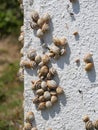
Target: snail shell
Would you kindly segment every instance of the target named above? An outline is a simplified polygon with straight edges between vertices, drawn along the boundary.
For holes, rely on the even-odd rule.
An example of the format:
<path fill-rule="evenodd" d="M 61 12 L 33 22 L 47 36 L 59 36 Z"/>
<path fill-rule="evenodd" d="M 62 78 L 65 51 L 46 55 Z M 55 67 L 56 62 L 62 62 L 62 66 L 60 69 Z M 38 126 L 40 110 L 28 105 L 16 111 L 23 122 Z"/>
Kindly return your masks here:
<path fill-rule="evenodd" d="M 20 42 L 24 40 L 24 35 L 25 34 L 21 33 L 18 39 L 19 43 Z"/>
<path fill-rule="evenodd" d="M 87 71 L 90 71 L 93 67 L 93 63 L 87 63 L 85 67 L 86 72 Z"/>
<path fill-rule="evenodd" d="M 42 27 L 42 26 L 44 23 L 44 19 L 43 18 L 39 18 L 37 22 L 38 26 L 41 27 Z"/>
<path fill-rule="evenodd" d="M 47 100 L 49 100 L 51 97 L 50 93 L 47 91 L 45 91 L 44 94 L 44 98 Z"/>
<path fill-rule="evenodd" d="M 93 55 L 89 53 L 87 54 L 86 54 L 84 58 L 84 62 L 88 63 L 91 62 L 92 56 Z"/>
<path fill-rule="evenodd" d="M 61 45 L 60 44 L 60 39 L 56 37 L 53 38 L 53 43 L 57 46 Z"/>
<path fill-rule="evenodd" d="M 32 100 L 34 104 L 35 104 L 39 103 L 39 99 L 37 95 L 36 98 L 35 96 Z"/>
<path fill-rule="evenodd" d="M 23 60 L 25 61 L 21 61 L 20 64 L 21 67 L 31 68 L 32 66 L 32 62 L 31 61 Z"/>
<path fill-rule="evenodd" d="M 76 30 L 73 34 L 74 36 L 78 35 L 78 32 Z M 74 1 L 75 0 L 73 0 L 73 1 Z"/>
<path fill-rule="evenodd" d="M 35 127 L 34 127 L 30 130 L 39 130 Z"/>
<path fill-rule="evenodd" d="M 44 54 L 46 55 L 43 55 L 42 60 L 43 64 L 45 64 L 49 63 L 50 59 L 48 55 Z"/>
<path fill-rule="evenodd" d="M 49 70 L 47 66 L 43 66 L 42 68 L 41 66 L 40 72 L 42 76 L 48 75 L 46 74 L 50 71 Z"/>
<path fill-rule="evenodd" d="M 51 67 L 49 70 L 49 74 L 50 73 L 53 75 L 55 75 L 57 72 L 55 68 Z"/>
<path fill-rule="evenodd" d="M 41 57 L 42 56 L 38 55 L 36 56 L 35 57 L 35 61 L 38 65 L 41 61 Z"/>
<path fill-rule="evenodd" d="M 85 126 L 86 130 L 94 130 L 94 127 L 92 121 L 87 121 L 89 122 L 86 122 Z"/>
<path fill-rule="evenodd" d="M 41 36 L 42 38 L 44 34 L 42 30 L 42 29 L 38 29 L 37 32 L 37 37 L 41 38 Z"/>
<path fill-rule="evenodd" d="M 53 105 L 56 101 L 57 103 L 57 97 L 55 96 L 51 96 L 51 102 Z"/>
<path fill-rule="evenodd" d="M 93 124 L 96 130 L 98 130 L 98 120 L 96 120 Z"/>
<path fill-rule="evenodd" d="M 39 15 L 37 11 L 32 11 L 31 16 L 31 17 L 36 23 L 38 21 L 39 17 Z"/>
<path fill-rule="evenodd" d="M 45 102 L 41 102 L 40 104 L 39 102 L 38 109 L 39 110 L 45 109 L 46 105 L 45 107 Z"/>
<path fill-rule="evenodd" d="M 50 18 L 51 19 L 49 14 L 47 12 L 46 14 L 44 14 L 43 18 L 44 22 L 47 22 L 45 23 L 49 22 Z"/>
<path fill-rule="evenodd" d="M 57 95 L 56 91 L 52 91 L 54 90 L 50 91 L 51 96 L 57 96 Z"/>
<path fill-rule="evenodd" d="M 83 118 L 84 123 L 85 122 L 88 122 L 90 119 L 88 115 L 85 115 Z"/>
<path fill-rule="evenodd" d="M 34 113 L 30 111 L 31 112 L 27 112 L 26 115 L 26 121 L 30 122 L 34 120 Z"/>
<path fill-rule="evenodd" d="M 42 31 L 45 32 L 49 30 L 49 25 L 46 23 L 44 23 L 42 27 Z"/>
<path fill-rule="evenodd" d="M 38 89 L 36 92 L 37 95 L 41 96 L 44 92 L 44 90 L 42 89 Z"/>
<path fill-rule="evenodd" d="M 21 32 L 24 32 L 24 25 L 22 25 L 20 29 Z"/>
<path fill-rule="evenodd" d="M 57 83 L 53 80 L 47 80 L 47 84 L 48 88 L 52 89 L 56 89 L 57 87 Z"/>
<path fill-rule="evenodd" d="M 42 81 L 41 84 L 41 88 L 44 90 L 48 89 L 47 88 L 47 83 L 44 81 Z"/>
<path fill-rule="evenodd" d="M 30 22 L 30 27 L 33 29 L 37 29 L 38 27 L 37 23 L 33 22 Z"/>
<path fill-rule="evenodd" d="M 36 90 L 41 88 L 41 81 L 39 80 L 35 82 L 35 86 Z"/>
<path fill-rule="evenodd" d="M 50 79 L 48 80 L 52 79 L 53 75 L 49 72 L 47 75 L 47 79 Z"/>
<path fill-rule="evenodd" d="M 60 48 L 54 45 L 50 48 L 50 52 L 55 53 L 53 54 L 58 54 L 59 56 L 60 52 Z"/>
<path fill-rule="evenodd" d="M 52 107 L 52 105 L 51 101 L 46 101 L 46 108 L 48 108 Z"/>
<path fill-rule="evenodd" d="M 64 92 L 63 89 L 64 88 L 58 87 L 56 89 L 57 94 L 62 94 Z"/>
<path fill-rule="evenodd" d="M 29 50 L 27 54 L 27 55 L 30 60 L 34 60 L 36 55 L 36 50 L 32 49 L 33 50 Z"/>
<path fill-rule="evenodd" d="M 67 39 L 64 37 L 63 36 L 60 40 L 60 45 L 65 46 L 67 43 Z"/>
<path fill-rule="evenodd" d="M 39 96 L 39 102 L 44 102 L 45 100 L 44 96 Z"/>
<path fill-rule="evenodd" d="M 25 123 L 24 126 L 24 130 L 31 130 L 32 127 L 30 123 Z"/>
<path fill-rule="evenodd" d="M 41 62 L 37 65 L 40 67 L 42 67 L 44 65 L 43 62 Z"/>
<path fill-rule="evenodd" d="M 54 53 L 50 52 L 48 54 L 49 57 L 54 57 L 56 55 Z"/>

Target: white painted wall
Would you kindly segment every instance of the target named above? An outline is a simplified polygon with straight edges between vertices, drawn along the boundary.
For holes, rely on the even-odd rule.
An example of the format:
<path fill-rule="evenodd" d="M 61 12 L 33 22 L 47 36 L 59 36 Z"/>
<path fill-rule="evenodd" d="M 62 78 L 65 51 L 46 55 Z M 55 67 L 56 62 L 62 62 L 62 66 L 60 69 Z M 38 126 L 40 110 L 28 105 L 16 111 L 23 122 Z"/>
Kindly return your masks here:
<path fill-rule="evenodd" d="M 43 50 L 41 46 L 40 41 L 34 34 L 32 30 L 29 25 L 30 17 L 30 13 L 33 9 L 39 11 L 40 15 L 44 15 L 47 11 L 52 17 L 51 28 L 50 32 L 44 37 L 46 43 L 49 45 L 52 43 L 52 36 L 58 36 L 56 37 L 66 36 L 68 40 L 69 47 L 67 49 L 67 55 L 61 58 L 57 62 L 53 62 L 53 66 L 57 69 L 59 76 L 60 81 L 59 82 L 60 86 L 63 87 L 65 94 L 59 97 L 59 101 L 52 109 L 43 111 L 37 111 L 35 106 L 32 102 L 33 95 L 33 91 L 31 89 L 31 80 L 36 78 L 36 72 L 31 70 L 25 70 L 24 90 L 25 104 L 24 110 L 25 112 L 29 111 L 33 111 L 35 115 L 36 126 L 40 130 L 51 128 L 54 130 L 85 130 L 84 124 L 82 121 L 82 117 L 87 113 L 93 121 L 98 119 L 98 0 L 80 0 L 74 4 L 70 3 L 69 0 L 24 0 L 24 15 L 25 35 L 25 42 L 24 46 L 25 50 L 25 55 L 29 45 L 37 49 L 38 53 L 42 53 Z M 94 69 L 90 72 L 86 73 L 84 69 L 85 64 L 83 60 L 84 55 L 88 52 L 93 53 Z M 66 9 L 68 4 L 70 5 L 70 11 L 74 13 L 75 19 L 71 18 L 69 14 Z M 79 31 L 79 36 L 80 37 L 76 38 L 72 35 L 74 31 Z M 76 66 L 75 60 L 78 56 L 80 59 L 80 66 Z M 82 90 L 82 94 L 79 93 L 78 90 Z M 65 27 L 67 23 L 68 28 Z"/>

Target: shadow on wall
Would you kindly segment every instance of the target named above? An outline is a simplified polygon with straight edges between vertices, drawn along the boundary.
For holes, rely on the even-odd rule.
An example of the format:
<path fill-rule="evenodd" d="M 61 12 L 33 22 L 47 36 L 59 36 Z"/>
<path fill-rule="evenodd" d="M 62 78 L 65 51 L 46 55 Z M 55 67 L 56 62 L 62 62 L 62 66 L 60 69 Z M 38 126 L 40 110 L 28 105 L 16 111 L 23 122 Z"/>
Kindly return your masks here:
<path fill-rule="evenodd" d="M 72 3 L 73 12 L 76 14 L 78 14 L 80 11 L 80 7 L 79 0 L 77 0 L 77 1 Z"/>

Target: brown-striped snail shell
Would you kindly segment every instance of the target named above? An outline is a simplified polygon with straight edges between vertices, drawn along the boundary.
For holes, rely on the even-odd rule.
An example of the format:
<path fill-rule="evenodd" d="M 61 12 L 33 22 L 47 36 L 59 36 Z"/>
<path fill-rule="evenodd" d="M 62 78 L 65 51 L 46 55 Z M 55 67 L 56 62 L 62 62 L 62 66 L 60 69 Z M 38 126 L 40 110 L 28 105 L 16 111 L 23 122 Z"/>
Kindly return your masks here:
<path fill-rule="evenodd" d="M 33 29 L 37 29 L 38 27 L 37 23 L 33 22 L 30 22 L 30 27 Z"/>
<path fill-rule="evenodd" d="M 46 54 L 42 56 L 42 60 L 43 64 L 45 64 L 49 63 L 50 59 L 50 57 Z"/>
<path fill-rule="evenodd" d="M 27 112 L 26 115 L 26 121 L 30 122 L 34 120 L 34 113 L 30 111 L 31 112 Z"/>
<path fill-rule="evenodd" d="M 44 92 L 44 90 L 42 89 L 38 89 L 36 92 L 37 95 L 41 96 Z"/>
<path fill-rule="evenodd" d="M 35 127 L 34 127 L 30 130 L 39 130 Z"/>
<path fill-rule="evenodd" d="M 47 12 L 46 14 L 44 14 L 43 18 L 44 22 L 47 22 L 45 23 L 49 22 L 50 18 L 51 19 L 49 14 Z"/>
<path fill-rule="evenodd" d="M 48 75 L 47 74 L 49 71 L 48 67 L 46 66 L 42 66 L 39 71 L 42 76 Z"/>
<path fill-rule="evenodd" d="M 96 120 L 93 124 L 96 130 L 98 130 L 98 120 Z"/>
<path fill-rule="evenodd" d="M 36 23 L 38 21 L 39 17 L 39 15 L 37 11 L 32 11 L 31 16 L 31 17 Z"/>
<path fill-rule="evenodd" d="M 38 55 L 36 56 L 35 57 L 35 61 L 38 65 L 41 61 L 41 57 L 42 56 Z"/>
<path fill-rule="evenodd" d="M 39 103 L 39 99 L 38 96 L 39 95 L 35 96 L 32 100 L 34 104 L 35 104 Z"/>
<path fill-rule="evenodd" d="M 50 52 L 55 53 L 53 54 L 59 55 L 60 53 L 60 48 L 54 45 L 50 48 Z"/>
<path fill-rule="evenodd" d="M 92 54 L 90 53 L 89 53 L 85 55 L 84 58 L 84 62 L 87 63 L 91 62 L 92 58 Z"/>
<path fill-rule="evenodd" d="M 31 130 L 32 127 L 30 123 L 25 123 L 24 126 L 24 130 Z"/>
<path fill-rule="evenodd" d="M 52 89 L 56 89 L 57 87 L 57 83 L 53 80 L 47 80 L 47 84 L 48 88 Z"/>
<path fill-rule="evenodd" d="M 44 96 L 42 95 L 43 96 L 39 96 L 39 102 L 44 102 L 45 100 Z"/>
<path fill-rule="evenodd" d="M 32 61 L 28 61 L 24 60 L 25 61 L 20 62 L 20 67 L 24 67 L 29 68 L 35 67 L 35 63 L 34 65 Z"/>
<path fill-rule="evenodd" d="M 90 119 L 88 115 L 86 115 L 81 119 L 85 122 L 88 122 Z"/>
<path fill-rule="evenodd" d="M 49 74 L 50 73 L 53 75 L 55 75 L 57 72 L 55 68 L 51 67 L 49 70 Z"/>
<path fill-rule="evenodd" d="M 85 123 L 85 126 L 86 130 L 94 130 L 94 127 L 92 121 L 89 121 Z"/>
<path fill-rule="evenodd" d="M 45 32 L 49 30 L 49 25 L 46 23 L 45 22 L 42 26 L 42 31 Z"/>
<path fill-rule="evenodd" d="M 56 89 L 57 94 L 62 94 L 64 92 L 63 89 L 64 88 L 58 87 Z"/>
<path fill-rule="evenodd" d="M 88 71 L 92 70 L 93 66 L 93 63 L 87 63 L 85 67 L 85 70 Z"/>
<path fill-rule="evenodd" d="M 51 96 L 51 102 L 53 105 L 56 101 L 57 103 L 57 96 Z"/>
<path fill-rule="evenodd" d="M 49 100 L 51 97 L 50 93 L 47 91 L 45 91 L 44 94 L 44 98 L 47 100 Z"/>
<path fill-rule="evenodd" d="M 39 102 L 38 109 L 38 110 L 42 110 L 45 109 L 46 105 L 45 106 L 45 102 L 41 102 L 40 104 Z"/>
<path fill-rule="evenodd" d="M 47 85 L 46 81 L 42 81 L 41 83 L 41 87 L 44 91 L 45 90 L 47 89 Z"/>
<path fill-rule="evenodd" d="M 44 23 L 44 19 L 43 18 L 39 18 L 37 22 L 38 26 L 41 27 L 42 27 L 42 26 Z"/>
<path fill-rule="evenodd" d="M 53 43 L 57 46 L 61 45 L 60 44 L 60 39 L 56 37 L 53 38 Z"/>
<path fill-rule="evenodd" d="M 52 105 L 51 101 L 46 101 L 46 108 L 48 108 L 52 107 Z"/>
<path fill-rule="evenodd" d="M 52 79 L 53 75 L 49 72 L 47 75 L 47 79 L 49 80 Z"/>
<path fill-rule="evenodd" d="M 30 60 L 34 60 L 36 55 L 37 55 L 36 52 L 36 50 L 32 49 L 28 51 L 27 56 Z"/>
<path fill-rule="evenodd" d="M 37 37 L 41 38 L 41 36 L 42 38 L 44 34 L 42 30 L 42 29 L 38 29 L 37 32 Z"/>
<path fill-rule="evenodd" d="M 42 62 L 41 62 L 37 65 L 40 67 L 41 67 L 45 64 Z"/>

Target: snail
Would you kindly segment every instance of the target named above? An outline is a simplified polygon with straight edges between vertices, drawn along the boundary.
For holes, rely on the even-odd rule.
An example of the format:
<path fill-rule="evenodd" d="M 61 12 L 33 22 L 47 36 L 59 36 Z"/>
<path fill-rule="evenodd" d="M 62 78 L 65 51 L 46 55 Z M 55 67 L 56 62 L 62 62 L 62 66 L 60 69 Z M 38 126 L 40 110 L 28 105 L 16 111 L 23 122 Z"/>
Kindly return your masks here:
<path fill-rule="evenodd" d="M 47 85 L 46 81 L 42 81 L 41 83 L 41 87 L 44 91 L 45 90 L 47 89 Z"/>
<path fill-rule="evenodd" d="M 93 66 L 93 63 L 87 63 L 85 67 L 85 70 L 88 71 L 92 70 Z"/>
<path fill-rule="evenodd" d="M 34 60 L 36 55 L 37 55 L 36 52 L 36 50 L 32 49 L 28 51 L 27 56 L 30 60 Z"/>
<path fill-rule="evenodd" d="M 33 22 L 30 22 L 30 27 L 33 29 L 37 29 L 38 27 L 37 23 Z"/>
<path fill-rule="evenodd" d="M 96 120 L 93 124 L 96 130 L 98 130 L 98 120 Z"/>
<path fill-rule="evenodd" d="M 45 64 L 49 63 L 50 59 L 48 55 L 46 54 L 42 56 L 42 60 L 43 64 Z"/>
<path fill-rule="evenodd" d="M 85 63 L 90 63 L 92 60 L 92 55 L 93 54 L 89 53 L 85 55 L 83 60 L 84 60 Z"/>
<path fill-rule="evenodd" d="M 39 99 L 38 96 L 39 95 L 35 96 L 32 100 L 34 104 L 35 104 L 39 103 Z"/>
<path fill-rule="evenodd" d="M 47 84 L 48 88 L 52 89 L 56 89 L 57 87 L 57 83 L 53 80 L 47 80 Z"/>
<path fill-rule="evenodd" d="M 39 18 L 37 22 L 38 26 L 41 27 L 42 27 L 42 26 L 44 23 L 44 19 L 43 18 Z"/>
<path fill-rule="evenodd" d="M 49 100 L 51 97 L 50 93 L 47 91 L 46 92 L 45 90 L 44 95 L 45 100 Z"/>
<path fill-rule="evenodd" d="M 39 98 L 39 102 L 44 102 L 45 101 L 45 97 L 42 95 L 43 96 L 39 96 L 38 100 Z"/>
<path fill-rule="evenodd" d="M 45 106 L 45 102 L 41 102 L 40 104 L 39 102 L 38 109 L 38 110 L 42 110 L 45 109 L 46 105 Z"/>
<path fill-rule="evenodd" d="M 55 96 L 51 96 L 51 102 L 53 105 L 56 101 L 57 103 L 57 97 Z"/>
<path fill-rule="evenodd" d="M 45 22 L 42 26 L 42 32 L 44 32 L 44 33 L 49 30 L 49 25 L 46 23 Z"/>
<path fill-rule="evenodd" d="M 36 94 L 40 96 L 41 95 L 45 92 L 44 91 L 43 89 L 38 89 L 36 92 Z"/>
<path fill-rule="evenodd" d="M 40 55 L 36 55 L 35 57 L 35 61 L 38 65 L 41 61 L 41 56 Z"/>
<path fill-rule="evenodd" d="M 73 34 L 74 36 L 78 35 L 78 32 L 76 30 Z"/>
<path fill-rule="evenodd" d="M 30 123 L 25 123 L 24 126 L 24 130 L 31 130 L 32 127 Z"/>
<path fill-rule="evenodd" d="M 31 17 L 36 23 L 38 21 L 39 17 L 39 15 L 37 11 L 32 11 L 31 16 Z"/>
<path fill-rule="evenodd" d="M 39 71 L 39 74 L 42 76 L 46 76 L 49 71 L 48 67 L 46 66 L 42 66 Z"/>
<path fill-rule="evenodd" d="M 51 101 L 46 101 L 46 108 L 48 108 L 52 107 L 52 105 Z"/>
<path fill-rule="evenodd" d="M 65 46 L 67 43 L 67 39 L 65 37 L 59 38 L 55 37 L 54 36 L 53 41 L 56 46 Z"/>
<path fill-rule="evenodd" d="M 87 121 L 85 124 L 85 126 L 86 130 L 94 130 L 94 127 L 92 121 Z"/>
<path fill-rule="evenodd" d="M 44 34 L 42 30 L 42 29 L 38 29 L 37 32 L 37 37 L 41 38 L 41 36 L 42 38 Z"/>
<path fill-rule="evenodd" d="M 29 122 L 30 122 L 34 120 L 34 113 L 30 111 L 31 112 L 27 112 L 26 115 L 26 121 Z"/>
<path fill-rule="evenodd" d="M 51 19 L 49 14 L 47 12 L 45 15 L 44 13 L 43 20 L 44 22 L 48 23 L 50 19 Z"/>
<path fill-rule="evenodd" d="M 85 115 L 83 118 L 83 120 L 85 123 L 89 121 L 90 119 L 88 115 Z"/>
<path fill-rule="evenodd" d="M 63 89 L 64 88 L 58 87 L 56 89 L 57 94 L 62 94 L 64 92 Z"/>

